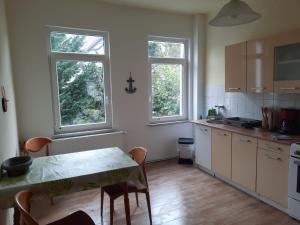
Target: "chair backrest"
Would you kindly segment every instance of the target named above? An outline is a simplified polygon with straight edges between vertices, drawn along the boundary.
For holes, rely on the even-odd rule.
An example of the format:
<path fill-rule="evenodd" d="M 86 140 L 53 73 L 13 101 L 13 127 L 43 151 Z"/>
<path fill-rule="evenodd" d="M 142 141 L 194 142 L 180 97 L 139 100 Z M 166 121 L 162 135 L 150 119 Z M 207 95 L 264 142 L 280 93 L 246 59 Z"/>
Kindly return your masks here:
<path fill-rule="evenodd" d="M 29 191 L 20 191 L 22 192 L 18 192 L 15 196 L 15 203 L 20 213 L 21 222 L 20 225 L 39 225 L 37 221 L 30 215 L 30 200 L 32 193 Z"/>
<path fill-rule="evenodd" d="M 146 149 L 143 147 L 135 147 L 129 151 L 129 153 L 132 157 L 139 165 L 143 165 L 145 162 L 145 161 L 147 154 L 147 149 Z"/>
<path fill-rule="evenodd" d="M 143 171 L 147 186 L 148 186 L 148 182 L 146 173 L 145 162 L 147 154 L 147 149 L 143 147 L 135 147 L 129 151 L 130 156 L 131 154 L 132 159 L 133 159 L 141 166 L 142 166 Z"/>
<path fill-rule="evenodd" d="M 47 146 L 46 153 L 46 155 L 50 155 L 49 154 L 48 144 L 52 143 L 52 140 L 50 138 L 44 137 L 33 137 L 26 141 L 24 148 L 26 151 L 31 152 L 35 152 L 39 151 L 45 146 Z"/>

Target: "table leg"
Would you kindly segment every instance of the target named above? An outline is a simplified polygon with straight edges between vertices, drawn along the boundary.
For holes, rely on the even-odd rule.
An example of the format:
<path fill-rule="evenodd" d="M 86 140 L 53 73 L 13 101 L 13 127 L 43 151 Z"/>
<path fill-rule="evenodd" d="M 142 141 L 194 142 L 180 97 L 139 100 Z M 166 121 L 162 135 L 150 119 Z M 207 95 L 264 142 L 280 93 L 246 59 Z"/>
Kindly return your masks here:
<path fill-rule="evenodd" d="M 13 225 L 20 225 L 20 213 L 17 207 L 14 207 L 13 223 Z"/>
<path fill-rule="evenodd" d="M 126 219 L 126 223 L 127 225 L 131 225 L 130 210 L 129 200 L 128 195 L 128 188 L 127 183 L 124 183 L 124 201 L 125 209 Z"/>

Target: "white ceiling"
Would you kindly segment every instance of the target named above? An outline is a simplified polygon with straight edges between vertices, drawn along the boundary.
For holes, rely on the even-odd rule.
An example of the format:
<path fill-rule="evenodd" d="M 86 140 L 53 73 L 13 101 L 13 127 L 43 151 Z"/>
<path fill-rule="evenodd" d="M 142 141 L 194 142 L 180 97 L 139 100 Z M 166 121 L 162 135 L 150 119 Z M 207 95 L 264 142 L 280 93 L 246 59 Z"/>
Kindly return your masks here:
<path fill-rule="evenodd" d="M 142 8 L 159 10 L 175 12 L 191 14 L 204 13 L 210 13 L 220 9 L 225 3 L 229 2 L 229 0 L 97 0 L 100 1 L 116 4 L 130 6 L 138 7 Z M 246 0 L 248 2 L 253 0 Z"/>

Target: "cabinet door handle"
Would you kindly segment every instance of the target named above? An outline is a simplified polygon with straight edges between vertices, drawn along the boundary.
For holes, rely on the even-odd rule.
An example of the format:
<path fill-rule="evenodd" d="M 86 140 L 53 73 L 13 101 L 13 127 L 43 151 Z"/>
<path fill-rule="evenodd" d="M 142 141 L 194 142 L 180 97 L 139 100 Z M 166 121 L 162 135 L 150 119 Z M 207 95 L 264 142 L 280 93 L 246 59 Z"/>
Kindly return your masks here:
<path fill-rule="evenodd" d="M 247 143 L 251 143 L 251 140 L 247 139 L 240 139 L 241 142 Z"/>
<path fill-rule="evenodd" d="M 272 160 L 281 161 L 283 160 L 279 157 L 273 157 L 268 154 L 266 154 L 267 158 L 271 159 Z"/>
<path fill-rule="evenodd" d="M 254 87 L 250 89 L 254 90 L 265 90 L 267 88 L 261 87 Z"/>
<path fill-rule="evenodd" d="M 234 87 L 232 87 L 227 89 L 231 90 L 240 90 L 240 88 Z"/>
<path fill-rule="evenodd" d="M 219 136 L 227 136 L 227 134 L 225 133 L 218 133 Z"/>
<path fill-rule="evenodd" d="M 280 90 L 296 90 L 299 88 L 297 87 L 280 87 Z"/>

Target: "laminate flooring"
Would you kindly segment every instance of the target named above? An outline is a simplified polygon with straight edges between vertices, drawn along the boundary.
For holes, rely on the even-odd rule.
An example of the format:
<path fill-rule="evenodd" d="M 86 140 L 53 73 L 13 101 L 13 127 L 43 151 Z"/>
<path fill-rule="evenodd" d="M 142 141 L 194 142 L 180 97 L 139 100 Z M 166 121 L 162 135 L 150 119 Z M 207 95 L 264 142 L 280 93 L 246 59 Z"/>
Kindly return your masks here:
<path fill-rule="evenodd" d="M 182 165 L 177 164 L 175 160 L 170 160 L 147 164 L 147 171 L 151 200 L 153 224 L 156 225 L 300 225 L 300 223 L 278 210 L 238 190 L 192 166 Z M 37 220 L 42 224 L 46 224 L 81 209 L 90 215 L 97 225 L 109 225 L 109 198 L 105 195 L 104 204 L 104 214 L 102 219 L 100 216 L 100 189 L 91 190 L 54 198 L 54 205 L 50 206 L 50 201 L 34 201 L 32 204 L 32 213 Z M 149 221 L 147 207 L 144 194 L 139 194 L 140 206 L 136 206 L 134 193 L 130 195 L 131 219 L 133 225 L 148 225 Z M 121 197 L 115 201 L 114 225 L 126 225 L 123 198 Z"/>

